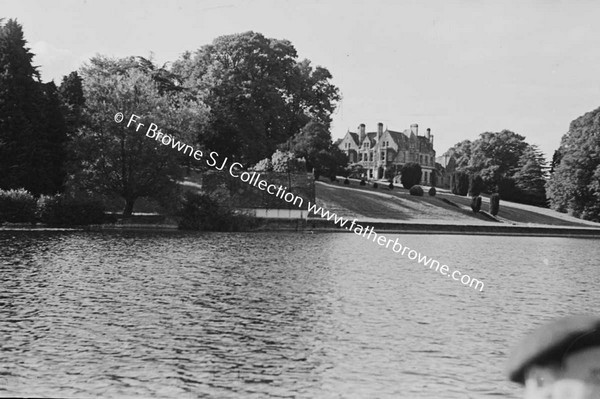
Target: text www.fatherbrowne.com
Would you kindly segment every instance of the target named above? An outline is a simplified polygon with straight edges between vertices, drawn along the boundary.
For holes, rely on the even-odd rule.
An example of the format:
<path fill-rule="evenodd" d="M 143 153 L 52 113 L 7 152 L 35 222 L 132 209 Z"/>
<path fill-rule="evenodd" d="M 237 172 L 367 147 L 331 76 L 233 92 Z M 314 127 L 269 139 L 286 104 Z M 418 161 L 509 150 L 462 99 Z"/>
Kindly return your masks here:
<path fill-rule="evenodd" d="M 359 224 L 357 219 L 350 220 L 328 211 L 308 201 L 308 212 L 333 222 L 340 227 L 344 228 L 366 239 L 371 239 L 379 245 L 388 248 L 397 253 L 430 268 L 451 279 L 469 287 L 483 291 L 484 286 L 483 282 L 457 270 L 450 271 L 450 267 L 422 254 L 415 250 L 402 245 L 397 238 L 393 240 L 375 232 L 373 227 Z M 305 202 L 303 198 L 289 191 L 287 187 L 274 185 L 260 179 L 260 173 L 243 171 L 243 165 L 237 162 L 232 162 L 229 166 L 227 156 L 221 163 L 219 154 L 213 151 L 208 154 L 207 165 L 221 171 L 227 167 L 230 175 L 244 182 L 301 208 Z M 173 136 L 162 133 L 156 124 L 151 123 L 146 130 L 146 136 L 174 149 L 199 161 L 204 157 L 202 151 L 178 140 Z M 135 127 L 136 133 L 144 124 L 138 122 L 140 116 L 132 114 L 126 127 Z M 118 124 L 124 120 L 124 115 L 120 112 L 115 115 L 114 119 Z"/>

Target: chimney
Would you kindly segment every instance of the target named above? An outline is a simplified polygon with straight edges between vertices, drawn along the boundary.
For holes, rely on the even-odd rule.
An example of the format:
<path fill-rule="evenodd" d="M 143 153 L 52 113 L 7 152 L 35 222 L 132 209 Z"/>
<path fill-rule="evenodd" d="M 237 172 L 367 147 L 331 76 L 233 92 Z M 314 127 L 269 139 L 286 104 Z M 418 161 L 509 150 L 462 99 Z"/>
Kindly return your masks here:
<path fill-rule="evenodd" d="M 427 140 L 431 142 L 431 129 L 429 128 L 427 128 L 427 132 L 426 134 Z"/>
<path fill-rule="evenodd" d="M 432 147 L 433 147 L 434 140 L 434 136 L 433 135 L 429 136 L 431 137 L 430 140 Z"/>
<path fill-rule="evenodd" d="M 413 124 L 409 127 L 411 128 L 411 133 L 414 133 L 417 137 L 418 135 L 418 124 Z"/>
<path fill-rule="evenodd" d="M 359 137 L 361 143 L 364 139 L 366 135 L 365 130 L 365 124 L 363 123 L 364 124 L 360 124 L 358 128 L 359 132 Z"/>
<path fill-rule="evenodd" d="M 381 123 L 378 123 L 377 134 L 377 140 L 379 141 L 383 133 L 383 123 L 379 122 Z"/>

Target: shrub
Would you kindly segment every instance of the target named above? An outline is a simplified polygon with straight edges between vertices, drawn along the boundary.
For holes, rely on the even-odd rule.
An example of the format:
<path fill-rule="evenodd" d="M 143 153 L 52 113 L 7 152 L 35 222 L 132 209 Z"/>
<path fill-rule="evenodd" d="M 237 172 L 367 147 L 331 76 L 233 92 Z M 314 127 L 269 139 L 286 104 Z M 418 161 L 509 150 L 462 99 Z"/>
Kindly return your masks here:
<path fill-rule="evenodd" d="M 421 167 L 418 163 L 414 162 L 411 162 L 404 164 L 401 170 L 401 183 L 404 188 L 408 189 L 417 184 L 421 181 L 422 173 Z"/>
<path fill-rule="evenodd" d="M 365 180 L 363 179 L 361 179 L 360 184 L 359 182 L 360 186 L 365 186 L 366 184 Z"/>
<path fill-rule="evenodd" d="M 36 200 L 31 193 L 21 187 L 20 189 L 4 190 L 0 190 L 0 223 L 4 222 L 19 223 L 35 223 Z"/>
<path fill-rule="evenodd" d="M 190 192 L 186 192 L 182 201 L 181 210 L 176 214 L 181 218 L 178 224 L 179 229 L 186 230 L 219 231 L 239 231 L 248 230 L 258 225 L 258 219 L 244 214 L 237 213 L 231 209 L 224 206 L 216 199 L 212 198 L 206 194 L 201 194 Z"/>
<path fill-rule="evenodd" d="M 471 203 L 471 207 L 474 213 L 478 213 L 481 209 L 482 198 L 479 196 L 473 196 L 472 199 Z"/>
<path fill-rule="evenodd" d="M 497 193 L 495 193 L 491 195 L 490 200 L 489 210 L 491 215 L 495 216 L 497 215 L 499 211 L 500 201 L 500 195 Z"/>
<path fill-rule="evenodd" d="M 417 196 L 423 196 L 424 192 L 424 191 L 422 187 L 418 185 L 415 185 L 411 187 L 409 191 L 410 195 Z"/>
<path fill-rule="evenodd" d="M 345 185 L 350 185 L 350 182 L 348 178 L 345 178 L 344 182 L 342 183 Z"/>
<path fill-rule="evenodd" d="M 81 225 L 100 224 L 109 220 L 105 214 L 105 207 L 100 201 L 91 199 L 69 197 L 61 194 L 52 196 L 46 196 L 42 195 L 37 202 L 37 212 L 39 220 L 43 223 L 53 226 L 74 226 Z"/>
<path fill-rule="evenodd" d="M 438 173 L 440 173 L 436 170 L 434 170 L 432 174 L 431 172 L 430 181 L 431 179 L 430 183 L 432 187 L 436 187 L 438 182 Z"/>
<path fill-rule="evenodd" d="M 468 194 L 469 188 L 469 175 L 465 172 L 459 171 L 452 174 L 451 181 L 451 189 L 453 194 L 460 195 L 464 196 Z"/>
<path fill-rule="evenodd" d="M 468 194 L 473 197 L 479 196 L 484 189 L 485 188 L 485 184 L 481 176 L 477 174 L 473 175 L 471 175 L 469 181 L 469 192 Z"/>
<path fill-rule="evenodd" d="M 378 183 L 376 182 L 373 183 L 373 188 L 377 189 L 378 187 Z"/>
<path fill-rule="evenodd" d="M 392 182 L 390 182 L 388 186 L 389 190 L 393 190 L 394 188 L 394 186 Z"/>
<path fill-rule="evenodd" d="M 329 177 L 331 182 L 337 182 L 337 177 L 334 175 L 332 175 Z"/>
<path fill-rule="evenodd" d="M 435 187 L 431 187 L 429 190 L 429 192 L 428 192 L 430 196 L 435 196 L 437 192 L 436 193 L 436 189 Z"/>

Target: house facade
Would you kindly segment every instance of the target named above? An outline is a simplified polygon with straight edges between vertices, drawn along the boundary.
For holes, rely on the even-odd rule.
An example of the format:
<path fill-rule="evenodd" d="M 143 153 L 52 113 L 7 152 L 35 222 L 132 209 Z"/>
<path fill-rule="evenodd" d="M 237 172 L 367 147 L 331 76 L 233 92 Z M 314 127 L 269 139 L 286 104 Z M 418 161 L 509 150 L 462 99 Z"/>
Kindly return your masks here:
<path fill-rule="evenodd" d="M 403 164 L 410 162 L 419 163 L 422 169 L 422 179 L 421 184 L 430 186 L 432 173 L 436 173 L 435 158 L 435 151 L 433 147 L 433 136 L 428 128 L 425 135 L 419 135 L 418 124 L 412 124 L 409 129 L 402 131 L 393 131 L 383 127 L 383 123 L 378 123 L 376 132 L 366 132 L 366 124 L 359 124 L 357 133 L 348 131 L 344 137 L 338 144 L 338 148 L 346 153 L 350 164 L 358 164 L 365 168 L 366 179 L 383 179 L 387 173 L 397 177 Z"/>

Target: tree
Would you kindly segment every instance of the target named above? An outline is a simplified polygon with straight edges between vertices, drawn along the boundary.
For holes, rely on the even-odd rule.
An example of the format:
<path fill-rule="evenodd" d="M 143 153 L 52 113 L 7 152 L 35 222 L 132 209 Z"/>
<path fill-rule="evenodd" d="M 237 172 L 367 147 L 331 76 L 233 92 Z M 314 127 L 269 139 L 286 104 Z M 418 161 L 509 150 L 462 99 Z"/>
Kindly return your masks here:
<path fill-rule="evenodd" d="M 461 171 L 456 171 L 451 176 L 451 190 L 453 194 L 464 196 L 468 194 L 469 188 L 469 174 L 465 172 Z"/>
<path fill-rule="evenodd" d="M 571 122 L 569 130 L 562 138 L 560 146 L 558 150 L 561 155 L 560 163 L 556 167 L 547 184 L 547 192 L 551 208 L 563 212 L 571 212 L 576 216 L 589 220 L 600 222 L 600 108 L 587 113 Z"/>
<path fill-rule="evenodd" d="M 311 119 L 329 128 L 335 103 L 340 97 L 338 89 L 330 83 L 331 75 L 327 69 L 320 67 L 313 68 L 308 60 L 298 61 L 296 50 L 289 41 L 266 38 L 260 33 L 247 32 L 219 37 L 211 44 L 202 47 L 193 54 L 187 53 L 174 64 L 173 71 L 183 77 L 184 85 L 200 95 L 210 109 L 210 119 L 199 137 L 206 147 L 247 164 L 253 164 L 273 153 L 279 144 L 284 143 L 298 133 Z"/>
<path fill-rule="evenodd" d="M 44 194 L 52 194 L 62 189 L 64 173 L 63 169 L 65 126 L 58 105 L 56 88 L 53 83 L 45 85 L 41 83 L 38 71 L 32 64 L 33 55 L 26 46 L 22 27 L 14 20 L 10 19 L 5 23 L 0 19 L 0 188 L 25 188 L 35 195 Z"/>
<path fill-rule="evenodd" d="M 345 153 L 335 146 L 333 146 L 329 149 L 320 151 L 316 154 L 315 161 L 316 166 L 314 170 L 314 176 L 316 180 L 321 176 L 325 176 L 331 178 L 335 178 L 338 174 L 345 175 L 347 170 L 345 168 L 348 163 L 348 158 Z"/>
<path fill-rule="evenodd" d="M 476 197 L 480 195 L 483 191 L 485 187 L 485 184 L 481 176 L 477 174 L 475 174 L 470 176 L 469 181 L 469 193 L 472 197 Z"/>
<path fill-rule="evenodd" d="M 546 192 L 545 188 L 546 180 L 545 160 L 542 152 L 534 145 L 529 145 L 519 159 L 519 167 L 514 176 L 515 184 L 519 190 L 523 202 L 529 203 L 535 205 L 546 206 Z"/>
<path fill-rule="evenodd" d="M 472 153 L 471 149 L 473 144 L 470 140 L 465 140 L 458 143 L 452 147 L 447 151 L 445 155 L 449 156 L 448 166 L 446 164 L 446 169 L 450 171 L 464 171 L 468 169 L 472 157 Z"/>
<path fill-rule="evenodd" d="M 82 79 L 75 70 L 68 75 L 63 77 L 60 87 L 58 89 L 61 106 L 61 110 L 65 118 L 65 122 L 67 126 L 68 135 L 73 136 L 76 130 L 82 125 L 83 117 L 83 108 L 85 104 L 85 99 L 83 93 Z"/>
<path fill-rule="evenodd" d="M 415 162 L 409 162 L 404 164 L 401 170 L 401 183 L 405 189 L 409 189 L 413 186 L 419 184 L 421 180 L 422 174 L 421 166 Z"/>
<path fill-rule="evenodd" d="M 331 135 L 326 125 L 315 120 L 312 120 L 302 128 L 291 140 L 290 150 L 294 152 L 299 157 L 303 157 L 306 161 L 307 169 L 312 170 L 321 166 L 317 164 L 317 155 L 321 150 L 329 151 L 332 147 Z M 280 145 L 280 147 L 286 147 L 287 143 Z"/>
<path fill-rule="evenodd" d="M 550 174 L 553 174 L 555 169 L 557 168 L 561 161 L 562 157 L 560 150 L 555 150 L 553 154 L 553 155 L 550 167 Z"/>
<path fill-rule="evenodd" d="M 490 191 L 496 191 L 501 179 L 513 176 L 519 166 L 519 161 L 524 152 L 528 147 L 524 137 L 508 130 L 504 130 L 498 133 L 492 133 L 488 132 L 480 134 L 480 138 L 473 143 L 472 149 L 471 170 L 481 175 Z"/>
<path fill-rule="evenodd" d="M 141 197 L 161 199 L 167 198 L 174 190 L 176 183 L 182 176 L 180 161 L 181 154 L 144 135 L 151 123 L 156 124 L 163 133 L 172 135 L 184 143 L 193 143 L 194 132 L 202 122 L 205 111 L 201 103 L 182 99 L 175 93 L 161 93 L 156 82 L 132 57 L 121 59 L 112 59 L 100 56 L 91 59 L 89 64 L 81 70 L 86 107 L 84 112 L 85 122 L 74 141 L 74 147 L 77 153 L 78 167 L 73 176 L 73 184 L 83 189 L 122 197 L 125 203 L 123 216 L 131 215 L 136 200 Z M 139 122 L 145 124 L 139 132 L 126 126 L 131 113 L 141 116 Z M 112 119 L 117 112 L 123 112 L 127 118 L 121 123 L 117 123 Z"/>

